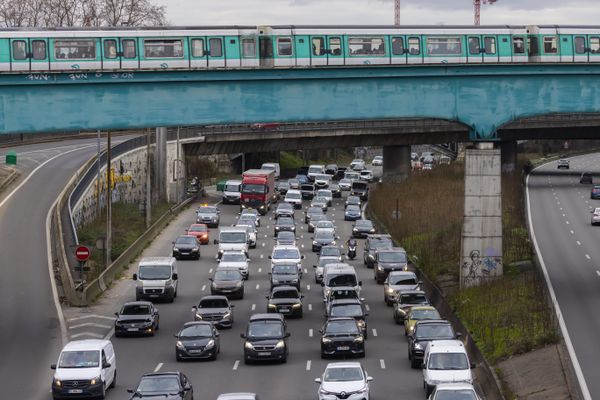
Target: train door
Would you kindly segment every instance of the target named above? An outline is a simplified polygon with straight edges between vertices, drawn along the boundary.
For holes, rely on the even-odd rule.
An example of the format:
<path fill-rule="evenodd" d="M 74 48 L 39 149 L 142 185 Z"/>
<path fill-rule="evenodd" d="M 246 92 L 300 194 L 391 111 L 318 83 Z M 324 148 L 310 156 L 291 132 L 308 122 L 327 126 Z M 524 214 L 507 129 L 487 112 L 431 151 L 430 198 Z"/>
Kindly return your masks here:
<path fill-rule="evenodd" d="M 121 56 L 120 43 L 118 38 L 102 38 L 101 58 L 102 62 L 102 70 L 117 70 L 121 69 Z"/>
<path fill-rule="evenodd" d="M 311 60 L 311 66 L 320 66 L 327 65 L 328 61 L 326 45 L 326 36 L 310 36 Z"/>
<path fill-rule="evenodd" d="M 222 68 L 226 66 L 225 61 L 223 43 L 223 37 L 208 37 L 208 68 Z"/>
<path fill-rule="evenodd" d="M 516 35 L 512 37 L 512 63 L 526 62 L 528 61 L 527 42 L 525 35 Z"/>
<path fill-rule="evenodd" d="M 207 68 L 208 64 L 208 55 L 206 49 L 206 39 L 203 37 L 189 37 L 190 53 L 190 68 L 195 69 L 203 69 Z"/>
<path fill-rule="evenodd" d="M 240 38 L 241 56 L 241 67 L 258 67 L 259 65 L 257 37 L 253 36 L 243 36 Z"/>
<path fill-rule="evenodd" d="M 588 38 L 588 49 L 589 61 L 592 62 L 600 62 L 600 35 L 589 35 Z"/>
<path fill-rule="evenodd" d="M 259 44 L 260 66 L 262 68 L 271 68 L 274 66 L 273 51 L 273 42 L 271 36 L 261 36 L 259 40 Z"/>
<path fill-rule="evenodd" d="M 573 61 L 578 62 L 600 62 L 600 35 L 575 35 L 573 38 Z"/>
<path fill-rule="evenodd" d="M 328 65 L 344 65 L 345 63 L 344 53 L 342 43 L 342 37 L 337 35 L 327 36 L 328 48 L 326 52 L 328 59 Z"/>
<path fill-rule="evenodd" d="M 224 38 L 224 50 L 225 66 L 228 68 L 236 68 L 236 69 L 241 67 L 241 57 L 239 44 L 238 37 L 232 36 L 228 36 Z"/>
<path fill-rule="evenodd" d="M 493 35 L 470 35 L 467 39 L 467 63 L 484 63 L 493 62 L 497 63 L 499 60 L 497 37 Z"/>
<path fill-rule="evenodd" d="M 422 40 L 420 36 L 406 36 L 407 51 L 408 49 L 407 56 L 407 64 L 423 64 L 423 55 Z"/>
<path fill-rule="evenodd" d="M 407 57 L 409 51 L 405 41 L 405 37 L 393 36 L 391 39 L 391 64 L 407 64 Z"/>
<path fill-rule="evenodd" d="M 11 71 L 44 71 L 49 70 L 49 66 L 48 43 L 47 39 L 16 38 L 10 40 L 10 49 Z"/>
<path fill-rule="evenodd" d="M 140 69 L 140 56 L 139 43 L 137 38 L 120 38 L 120 45 L 121 69 Z"/>

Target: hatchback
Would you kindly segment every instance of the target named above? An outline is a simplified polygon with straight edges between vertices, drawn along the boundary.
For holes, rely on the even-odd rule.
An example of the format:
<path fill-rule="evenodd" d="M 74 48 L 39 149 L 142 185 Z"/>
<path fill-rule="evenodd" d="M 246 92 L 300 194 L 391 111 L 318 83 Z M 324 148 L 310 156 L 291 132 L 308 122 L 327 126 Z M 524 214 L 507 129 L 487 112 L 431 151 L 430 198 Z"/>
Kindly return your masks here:
<path fill-rule="evenodd" d="M 592 173 L 590 172 L 583 172 L 581 175 L 580 179 L 580 183 L 583 184 L 592 184 L 593 182 Z"/>

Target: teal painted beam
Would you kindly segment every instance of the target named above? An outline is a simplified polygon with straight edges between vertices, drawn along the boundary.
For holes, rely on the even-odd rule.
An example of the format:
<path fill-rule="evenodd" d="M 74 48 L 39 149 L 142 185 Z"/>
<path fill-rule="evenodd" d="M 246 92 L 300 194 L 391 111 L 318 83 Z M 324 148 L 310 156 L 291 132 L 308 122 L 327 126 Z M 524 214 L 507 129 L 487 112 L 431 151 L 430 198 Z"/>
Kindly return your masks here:
<path fill-rule="evenodd" d="M 496 140 L 496 130 L 508 122 L 525 117 L 555 113 L 575 113 L 600 112 L 600 65 L 483 65 L 475 66 L 362 67 L 358 68 L 164 72 L 160 71 L 122 73 L 0 74 L 0 133 L 121 129 L 185 125 L 231 124 L 273 121 L 281 122 L 401 118 L 439 118 L 461 122 L 471 129 L 473 140 Z"/>

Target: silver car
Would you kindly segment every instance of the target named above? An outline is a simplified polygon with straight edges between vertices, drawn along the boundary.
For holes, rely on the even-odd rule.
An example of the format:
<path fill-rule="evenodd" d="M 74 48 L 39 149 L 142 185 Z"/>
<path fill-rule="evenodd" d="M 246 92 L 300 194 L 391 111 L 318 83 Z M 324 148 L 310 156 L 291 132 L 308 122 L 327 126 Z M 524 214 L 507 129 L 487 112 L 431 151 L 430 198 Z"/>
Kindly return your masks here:
<path fill-rule="evenodd" d="M 384 300 L 387 305 L 391 306 L 401 291 L 410 290 L 420 290 L 421 281 L 418 280 L 414 272 L 408 271 L 391 271 L 389 274 L 384 283 Z"/>
<path fill-rule="evenodd" d="M 592 226 L 598 224 L 600 224 L 600 207 L 596 207 L 591 213 L 592 213 L 591 220 L 591 224 Z"/>
<path fill-rule="evenodd" d="M 355 400 L 369 400 L 370 392 L 370 383 L 373 379 L 367 373 L 359 362 L 336 362 L 327 364 L 326 368 L 321 378 L 315 379 L 315 382 L 320 385 L 318 391 L 318 400 L 344 399 Z"/>
<path fill-rule="evenodd" d="M 249 270 L 248 266 L 250 259 L 246 255 L 244 251 L 228 251 L 230 250 L 224 252 L 220 260 L 218 260 L 219 268 L 227 268 L 225 267 L 237 268 L 240 272 L 245 280 L 247 280 L 249 276 Z"/>

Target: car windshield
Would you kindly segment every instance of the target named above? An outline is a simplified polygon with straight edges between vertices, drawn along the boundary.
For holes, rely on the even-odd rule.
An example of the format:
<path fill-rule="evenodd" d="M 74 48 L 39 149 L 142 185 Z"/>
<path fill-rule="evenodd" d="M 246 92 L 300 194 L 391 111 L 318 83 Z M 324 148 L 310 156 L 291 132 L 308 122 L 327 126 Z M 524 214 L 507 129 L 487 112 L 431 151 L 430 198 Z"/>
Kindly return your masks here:
<path fill-rule="evenodd" d="M 334 228 L 334 224 L 331 221 L 325 220 L 321 221 L 318 221 L 316 225 L 316 228 L 329 228 L 333 229 Z"/>
<path fill-rule="evenodd" d="M 325 330 L 325 334 L 335 335 L 336 334 L 359 334 L 359 330 L 357 325 L 354 320 L 344 320 L 342 321 L 332 321 L 327 324 Z"/>
<path fill-rule="evenodd" d="M 271 298 L 276 299 L 288 299 L 293 298 L 295 299 L 299 297 L 297 291 L 295 290 L 278 290 L 273 292 Z"/>
<path fill-rule="evenodd" d="M 475 393 L 472 389 L 440 389 L 442 390 L 436 390 L 435 400 L 477 400 L 477 397 Z"/>
<path fill-rule="evenodd" d="M 266 186 L 262 184 L 243 184 L 242 187 L 242 193 L 249 194 L 262 194 L 266 193 Z"/>
<path fill-rule="evenodd" d="M 296 274 L 297 272 L 297 266 L 292 264 L 277 264 L 273 266 L 272 270 L 272 274 Z"/>
<path fill-rule="evenodd" d="M 402 252 L 379 252 L 378 257 L 378 258 L 380 262 L 391 263 L 405 263 L 406 261 L 406 254 Z"/>
<path fill-rule="evenodd" d="M 415 294 L 401 294 L 399 299 L 399 303 L 404 304 L 418 304 L 427 303 L 427 300 L 424 294 L 419 294 L 413 293 Z"/>
<path fill-rule="evenodd" d="M 321 214 L 323 213 L 321 208 L 319 207 L 310 206 L 307 210 L 306 213 L 309 214 Z"/>
<path fill-rule="evenodd" d="M 247 261 L 247 259 L 244 253 L 228 253 L 226 252 L 222 254 L 221 262 L 243 262 Z"/>
<path fill-rule="evenodd" d="M 417 320 L 427 320 L 440 319 L 440 317 L 439 313 L 435 310 L 417 310 L 413 309 L 411 312 L 410 319 Z"/>
<path fill-rule="evenodd" d="M 208 230 L 206 226 L 198 225 L 193 225 L 195 226 L 191 226 L 189 230 L 191 232 L 207 232 Z"/>
<path fill-rule="evenodd" d="M 311 224 L 316 224 L 317 222 L 322 220 L 326 220 L 328 218 L 323 214 L 313 214 L 311 217 Z"/>
<path fill-rule="evenodd" d="M 355 181 L 357 182 L 353 182 L 352 187 L 354 189 L 365 190 L 368 186 L 369 185 L 365 182 L 363 182 Z"/>
<path fill-rule="evenodd" d="M 332 194 L 330 190 L 324 190 L 322 189 L 317 191 L 317 197 L 329 198 L 333 195 Z"/>
<path fill-rule="evenodd" d="M 247 336 L 254 338 L 277 338 L 283 336 L 283 327 L 281 323 L 276 321 L 259 321 L 257 322 L 251 322 L 248 327 L 248 331 Z"/>
<path fill-rule="evenodd" d="M 353 205 L 351 204 L 347 206 L 346 211 L 349 212 L 356 212 L 360 213 L 360 207 L 357 205 Z"/>
<path fill-rule="evenodd" d="M 240 192 L 240 184 L 226 184 L 224 190 L 224 191 L 229 192 Z"/>
<path fill-rule="evenodd" d="M 180 333 L 180 338 L 203 337 L 212 337 L 212 330 L 210 326 L 205 324 L 199 324 L 195 325 L 192 325 L 184 328 Z"/>
<path fill-rule="evenodd" d="M 175 242 L 175 245 L 196 245 L 197 243 L 197 239 L 194 237 L 181 236 L 177 238 Z"/>
<path fill-rule="evenodd" d="M 356 223 L 356 227 L 359 228 L 365 228 L 369 229 L 373 228 L 373 225 L 371 221 L 369 220 L 357 220 Z"/>
<path fill-rule="evenodd" d="M 300 183 L 298 179 L 292 178 L 293 179 L 289 179 L 288 182 L 291 185 L 299 185 L 299 183 Z"/>
<path fill-rule="evenodd" d="M 363 312 L 362 307 L 358 304 L 341 304 L 339 305 L 333 305 L 330 310 L 330 317 L 363 317 Z"/>
<path fill-rule="evenodd" d="M 327 286 L 331 287 L 342 286 L 348 286 L 352 287 L 357 285 L 356 276 L 350 273 L 335 275 L 331 275 L 328 279 Z"/>
<path fill-rule="evenodd" d="M 220 242 L 225 243 L 246 243 L 247 241 L 247 233 L 245 232 L 221 232 L 220 235 Z"/>
<path fill-rule="evenodd" d="M 289 199 L 295 200 L 297 199 L 301 199 L 301 194 L 296 192 L 289 192 L 286 194 L 286 198 Z"/>
<path fill-rule="evenodd" d="M 159 376 L 143 377 L 140 382 L 136 390 L 139 394 L 155 394 L 160 393 L 175 394 L 180 391 L 179 380 L 177 376 L 173 375 L 174 376 Z"/>
<path fill-rule="evenodd" d="M 330 298 L 331 300 L 340 299 L 356 299 L 358 298 L 357 294 L 355 290 L 332 290 L 330 293 Z"/>
<path fill-rule="evenodd" d="M 216 270 L 214 280 L 223 281 L 230 281 L 241 280 L 242 278 L 240 272 L 237 270 Z"/>
<path fill-rule="evenodd" d="M 121 310 L 120 314 L 125 315 L 147 315 L 151 313 L 150 306 L 148 305 L 131 304 L 129 305 L 124 305 Z"/>
<path fill-rule="evenodd" d="M 228 307 L 228 303 L 226 299 L 204 299 L 200 301 L 198 308 L 208 309 L 217 308 L 226 308 Z"/>
<path fill-rule="evenodd" d="M 291 211 L 293 210 L 292 205 L 291 205 L 288 203 L 280 203 L 277 208 L 277 211 Z"/>
<path fill-rule="evenodd" d="M 285 225 L 289 226 L 294 225 L 294 221 L 292 218 L 286 217 L 281 217 L 277 219 L 277 225 Z"/>
<path fill-rule="evenodd" d="M 315 197 L 313 201 L 313 204 L 323 204 L 327 203 L 327 199 L 323 197 Z"/>
<path fill-rule="evenodd" d="M 256 217 L 256 216 L 249 214 L 242 214 L 238 219 L 238 220 L 237 224 L 240 225 L 246 224 L 255 225 Z"/>
<path fill-rule="evenodd" d="M 168 280 L 171 276 L 171 265 L 143 265 L 139 267 L 138 275 L 139 279 L 144 280 Z"/>
<path fill-rule="evenodd" d="M 347 200 L 348 204 L 360 204 L 360 198 L 357 196 L 348 196 Z"/>
<path fill-rule="evenodd" d="M 327 382 L 336 382 L 359 381 L 364 380 L 364 376 L 361 367 L 335 367 L 333 368 L 327 368 L 324 374 L 323 380 Z"/>
<path fill-rule="evenodd" d="M 351 180 L 346 178 L 342 179 L 341 179 L 339 183 L 342 184 L 351 184 Z"/>
<path fill-rule="evenodd" d="M 322 171 L 322 167 L 311 167 L 308 169 L 308 173 L 316 174 L 320 174 Z"/>
<path fill-rule="evenodd" d="M 275 249 L 273 253 L 272 259 L 299 259 L 300 257 L 300 253 L 298 249 Z"/>
<path fill-rule="evenodd" d="M 388 239 L 377 239 L 379 240 L 375 240 L 371 241 L 370 246 L 371 249 L 375 249 L 388 247 L 392 247 L 392 241 Z"/>
<path fill-rule="evenodd" d="M 395 276 L 391 274 L 389 277 L 389 284 L 392 285 L 413 286 L 417 285 L 418 282 L 416 278 L 414 277 L 399 276 Z"/>
<path fill-rule="evenodd" d="M 469 369 L 469 363 L 466 354 L 462 353 L 434 353 L 430 355 L 428 366 L 428 369 L 435 370 L 460 370 Z"/>
<path fill-rule="evenodd" d="M 319 175 L 315 175 L 315 179 L 318 180 L 329 180 L 331 177 L 329 175 L 325 174 L 317 174 Z"/>
<path fill-rule="evenodd" d="M 319 230 L 315 232 L 315 240 L 334 240 L 334 235 L 332 231 L 328 230 Z"/>
<path fill-rule="evenodd" d="M 293 232 L 287 231 L 283 231 L 278 233 L 277 238 L 279 240 L 289 240 L 294 241 L 295 239 L 295 235 Z"/>
<path fill-rule="evenodd" d="M 95 350 L 88 351 L 62 351 L 58 365 L 59 368 L 90 368 L 99 366 L 99 351 Z"/>
<path fill-rule="evenodd" d="M 217 213 L 217 209 L 216 207 L 208 206 L 203 206 L 199 208 L 197 212 L 201 214 L 215 214 Z"/>
<path fill-rule="evenodd" d="M 429 324 L 425 325 L 418 325 L 416 332 L 416 337 L 419 339 L 435 339 L 439 340 L 444 339 L 454 339 L 454 333 L 451 326 L 447 324 Z"/>
<path fill-rule="evenodd" d="M 321 267 L 325 267 L 323 266 L 330 264 L 337 263 L 340 261 L 336 258 L 327 258 L 321 257 L 318 262 L 318 265 Z"/>
<path fill-rule="evenodd" d="M 320 256 L 333 256 L 338 257 L 342 254 L 339 248 L 331 246 L 325 246 L 321 248 Z"/>

